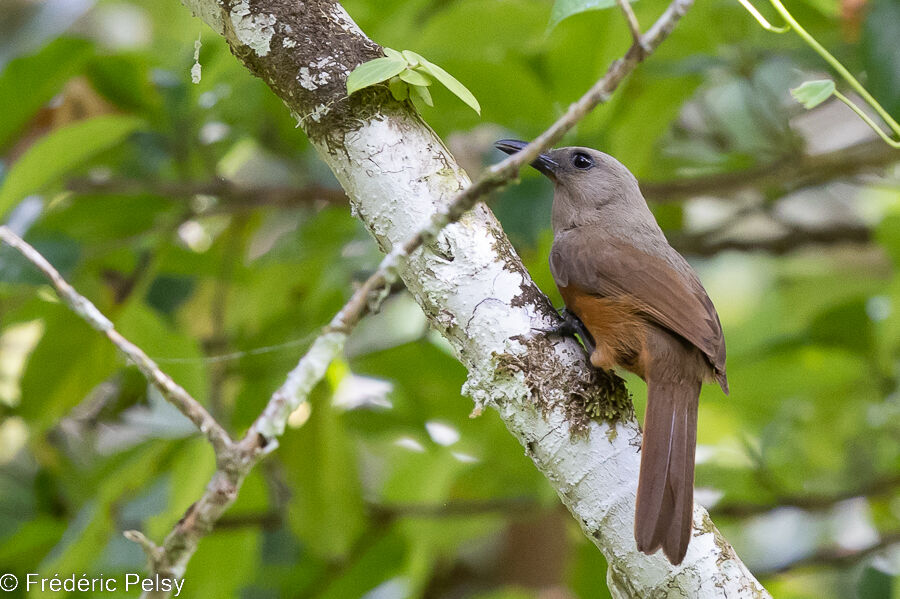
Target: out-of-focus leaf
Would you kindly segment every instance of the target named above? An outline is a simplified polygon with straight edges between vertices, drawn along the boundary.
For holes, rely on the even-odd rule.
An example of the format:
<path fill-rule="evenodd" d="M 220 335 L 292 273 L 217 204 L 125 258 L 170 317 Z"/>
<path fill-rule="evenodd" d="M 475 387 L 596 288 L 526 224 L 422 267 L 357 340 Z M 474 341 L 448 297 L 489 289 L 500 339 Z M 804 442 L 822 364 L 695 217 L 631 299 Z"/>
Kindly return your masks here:
<path fill-rule="evenodd" d="M 341 415 L 320 387 L 313 395 L 310 418 L 299 431 L 288 430 L 282 442 L 282 454 L 287 461 L 286 475 L 296 493 L 289 509 L 291 528 L 314 554 L 330 558 L 335 558 L 346 553 L 363 529 L 365 518 L 365 510 L 352 441 L 348 434 Z"/>
<path fill-rule="evenodd" d="M 133 237 L 158 226 L 165 215 L 165 211 L 176 206 L 172 200 L 152 195 L 121 196 L 117 195 L 75 195 L 63 202 L 58 202 L 48 208 L 37 225 L 40 230 L 63 234 L 68 238 L 87 244 L 94 244 Z"/>
<path fill-rule="evenodd" d="M 21 384 L 22 400 L 19 408 L 21 416 L 38 430 L 53 424 L 71 408 L 81 402 L 91 390 L 121 365 L 109 341 L 86 324 L 61 303 L 43 302 L 41 308 L 44 334 L 28 361 Z"/>
<path fill-rule="evenodd" d="M 552 9 L 550 19 L 548 25 L 548 30 L 551 30 L 563 20 L 571 16 L 588 11 L 607 9 L 616 6 L 616 0 L 556 0 Z"/>
<path fill-rule="evenodd" d="M 113 504 L 144 486 L 156 474 L 164 456 L 169 450 L 168 444 L 159 442 L 143 446 L 116 462 L 115 467 L 105 475 L 99 485 L 91 488 L 90 499 L 80 510 L 61 541 L 62 546 L 56 548 L 46 561 L 41 563 L 39 572 L 78 572 L 91 571 L 91 567 L 115 530 Z M 53 597 L 49 591 L 45 594 L 35 595 L 42 597 Z"/>
<path fill-rule="evenodd" d="M 183 303 L 189 298 L 195 287 L 193 278 L 188 277 L 163 275 L 155 278 L 147 292 L 146 303 L 157 310 L 164 314 L 171 314 Z"/>
<path fill-rule="evenodd" d="M 46 46 L 36 54 L 19 58 L 10 62 L 0 76 L 0 149 L 9 144 L 13 136 L 21 130 L 31 116 L 51 100 L 53 96 L 59 92 L 65 82 L 80 71 L 92 50 L 92 44 L 84 40 L 71 38 L 59 38 Z"/>
<path fill-rule="evenodd" d="M 8 571 L 27 571 L 35 565 L 59 540 L 66 528 L 64 521 L 45 516 L 41 516 L 22 525 L 16 533 L 9 538 L 5 538 L 0 546 L 0 567 Z"/>
<path fill-rule="evenodd" d="M 430 62 L 419 54 L 405 49 L 402 54 L 413 68 L 423 71 L 432 76 L 439 81 L 451 92 L 480 115 L 481 111 L 480 105 L 475 97 L 464 85 L 442 68 Z"/>
<path fill-rule="evenodd" d="M 218 531 L 204 538 L 200 544 L 188 567 L 181 597 L 188 597 L 200 599 L 217 599 L 243 596 L 241 590 L 253 577 L 259 566 L 259 549 L 261 533 L 258 529 L 250 528 Z M 227 563 L 227 567 L 223 567 L 223 563 Z"/>
<path fill-rule="evenodd" d="M 846 348 L 864 354 L 871 352 L 875 343 L 873 324 L 866 311 L 866 300 L 861 298 L 830 307 L 814 319 L 810 326 L 810 335 L 814 342 L 821 345 L 830 345 Z"/>
<path fill-rule="evenodd" d="M 86 73 L 94 87 L 104 96 L 117 106 L 129 111 L 139 112 L 154 109 L 159 105 L 160 99 L 157 90 L 151 83 L 148 65 L 143 55 L 137 54 L 118 54 L 94 58 L 88 63 Z"/>
<path fill-rule="evenodd" d="M 115 320 L 116 328 L 128 339 L 152 357 L 167 358 L 177 358 L 186 362 L 165 364 L 165 370 L 173 379 L 195 397 L 202 398 L 206 393 L 207 378 L 205 365 L 200 361 L 202 354 L 197 341 L 177 330 L 137 298 L 133 298 L 122 312 Z"/>
<path fill-rule="evenodd" d="M 14 204 L 30 193 L 35 193 L 102 151 L 111 148 L 137 129 L 142 120 L 131 116 L 105 115 L 72 124 L 52 132 L 37 142 L 15 163 L 0 187 L 0 218 Z"/>
<path fill-rule="evenodd" d="M 399 74 L 405 69 L 407 65 L 406 60 L 396 57 L 389 57 L 377 58 L 361 64 L 354 69 L 347 78 L 347 93 L 352 94 L 359 90 L 385 81 Z"/>
<path fill-rule="evenodd" d="M 876 229 L 875 236 L 880 245 L 884 248 L 893 261 L 896 267 L 900 268 L 900 213 L 892 214 L 885 217 Z"/>
<path fill-rule="evenodd" d="M 895 576 L 876 567 L 868 566 L 862 571 L 857 588 L 857 596 L 861 599 L 891 599 L 896 596 L 895 585 Z"/>
<path fill-rule="evenodd" d="M 900 3 L 896 0 L 875 0 L 866 7 L 867 16 L 865 21 L 861 43 L 863 62 L 867 76 L 866 88 L 894 118 L 900 119 L 900 51 L 900 46 L 897 42 L 900 37 Z"/>
<path fill-rule="evenodd" d="M 832 96 L 835 90 L 835 83 L 831 80 L 816 80 L 805 82 L 796 88 L 791 89 L 792 96 L 807 109 L 811 109 L 817 106 Z"/>
<path fill-rule="evenodd" d="M 368 534 L 377 535 L 369 540 L 369 544 L 362 555 L 355 559 L 351 563 L 321 594 L 316 596 L 320 599 L 343 599 L 353 597 L 363 597 L 382 583 L 391 580 L 398 573 L 404 560 L 405 546 L 400 535 L 393 531 L 380 537 L 377 530 Z M 386 596 L 410 596 L 402 592 Z"/>
<path fill-rule="evenodd" d="M 202 438 L 184 440 L 168 467 L 168 502 L 164 509 L 146 522 L 144 532 L 152 538 L 163 538 L 189 507 L 204 491 L 215 469 L 215 457 L 207 441 Z"/>
<path fill-rule="evenodd" d="M 57 237 L 44 237 L 36 236 L 28 241 L 65 277 L 79 260 L 81 246 L 71 240 Z M 47 278 L 15 250 L 3 244 L 0 248 L 0 279 L 4 282 L 21 282 L 33 285 L 41 285 L 47 283 Z"/>

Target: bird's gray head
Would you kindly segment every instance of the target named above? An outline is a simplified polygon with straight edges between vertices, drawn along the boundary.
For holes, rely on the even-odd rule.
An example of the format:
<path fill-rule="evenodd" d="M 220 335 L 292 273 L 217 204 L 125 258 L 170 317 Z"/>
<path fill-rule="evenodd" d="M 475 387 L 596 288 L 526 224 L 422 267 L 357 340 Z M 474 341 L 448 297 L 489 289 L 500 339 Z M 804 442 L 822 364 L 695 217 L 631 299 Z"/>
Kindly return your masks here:
<path fill-rule="evenodd" d="M 555 185 L 552 219 L 553 229 L 557 232 L 584 225 L 598 224 L 615 227 L 643 224 L 656 224 L 639 189 L 637 180 L 623 164 L 608 154 L 587 147 L 563 147 L 540 154 L 530 165 L 553 181 Z M 494 146 L 508 154 L 514 154 L 526 146 L 527 142 L 515 140 L 500 140 Z"/>

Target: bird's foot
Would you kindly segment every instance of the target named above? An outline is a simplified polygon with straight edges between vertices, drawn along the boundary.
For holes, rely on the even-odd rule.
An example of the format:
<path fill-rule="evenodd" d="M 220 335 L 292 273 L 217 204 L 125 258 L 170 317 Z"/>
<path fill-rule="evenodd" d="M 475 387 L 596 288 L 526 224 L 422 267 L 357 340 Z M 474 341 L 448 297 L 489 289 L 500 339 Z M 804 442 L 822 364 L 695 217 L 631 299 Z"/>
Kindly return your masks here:
<path fill-rule="evenodd" d="M 559 311 L 559 315 L 562 320 L 558 325 L 550 328 L 535 328 L 531 329 L 541 332 L 566 337 L 566 336 L 573 337 L 577 335 L 581 340 L 589 355 L 594 353 L 595 348 L 595 344 L 592 336 L 577 315 L 565 308 Z"/>

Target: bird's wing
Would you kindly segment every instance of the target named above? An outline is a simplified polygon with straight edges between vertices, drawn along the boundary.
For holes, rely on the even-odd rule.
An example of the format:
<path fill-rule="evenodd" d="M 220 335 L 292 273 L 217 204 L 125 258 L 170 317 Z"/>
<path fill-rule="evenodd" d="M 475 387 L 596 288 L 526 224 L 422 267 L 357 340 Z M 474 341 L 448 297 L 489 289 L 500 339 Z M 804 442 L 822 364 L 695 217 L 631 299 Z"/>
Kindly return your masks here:
<path fill-rule="evenodd" d="M 649 319 L 686 339 L 705 354 L 714 368 L 723 387 L 727 391 L 725 376 L 725 346 L 723 334 L 716 310 L 699 280 L 681 256 L 672 250 L 671 259 L 679 261 L 679 269 L 673 268 L 667 260 L 644 252 L 630 243 L 611 236 L 601 229 L 580 227 L 557 237 L 551 250 L 550 265 L 554 278 L 560 287 L 575 285 L 585 292 L 605 297 L 628 296 L 636 301 Z"/>

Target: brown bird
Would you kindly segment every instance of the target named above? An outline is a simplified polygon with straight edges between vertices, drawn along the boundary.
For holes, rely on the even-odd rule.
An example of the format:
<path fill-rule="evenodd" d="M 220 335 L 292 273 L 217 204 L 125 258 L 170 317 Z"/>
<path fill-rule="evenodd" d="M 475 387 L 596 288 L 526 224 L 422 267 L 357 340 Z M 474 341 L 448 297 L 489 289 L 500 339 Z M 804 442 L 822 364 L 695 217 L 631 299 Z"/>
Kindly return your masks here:
<path fill-rule="evenodd" d="M 670 561 L 677 565 L 683 560 L 691 535 L 698 396 L 703 381 L 717 381 L 727 395 L 725 343 L 718 315 L 698 278 L 685 259 L 670 246 L 642 196 L 636 178 L 616 159 L 599 151 L 581 147 L 565 147 L 542 154 L 531 164 L 556 184 L 551 214 L 554 239 L 549 259 L 551 271 L 567 308 L 562 312 L 566 323 L 555 332 L 580 334 L 594 366 L 608 371 L 618 366 L 639 375 L 647 383 L 648 397 L 635 516 L 635 537 L 639 551 L 650 554 L 661 548 Z M 526 142 L 503 139 L 494 145 L 510 155 L 526 147 Z"/>

